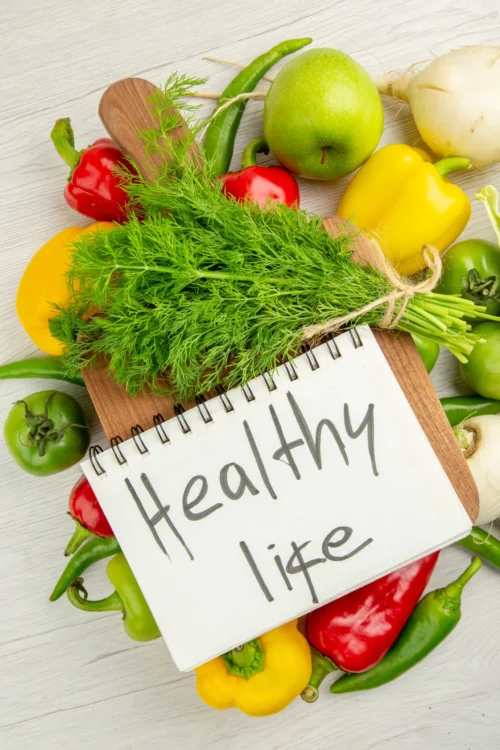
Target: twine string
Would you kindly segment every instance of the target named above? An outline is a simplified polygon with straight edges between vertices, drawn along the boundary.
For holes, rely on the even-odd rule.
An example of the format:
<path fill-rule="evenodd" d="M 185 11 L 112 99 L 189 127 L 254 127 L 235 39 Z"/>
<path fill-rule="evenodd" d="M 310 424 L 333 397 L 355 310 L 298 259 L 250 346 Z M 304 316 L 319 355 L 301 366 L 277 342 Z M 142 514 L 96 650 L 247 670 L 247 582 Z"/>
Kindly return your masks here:
<path fill-rule="evenodd" d="M 391 292 L 345 315 L 333 318 L 325 322 L 308 326 L 303 331 L 303 339 L 307 340 L 320 338 L 339 329 L 344 325 L 369 312 L 385 305 L 386 310 L 378 325 L 382 328 L 393 329 L 397 326 L 404 314 L 408 304 L 415 295 L 432 291 L 436 286 L 442 273 L 442 263 L 438 250 L 432 246 L 426 244 L 422 250 L 423 257 L 431 273 L 424 279 L 416 283 L 412 283 L 398 273 L 383 254 L 379 246 L 375 241 L 370 241 L 376 258 L 376 266 L 385 276 L 393 288 Z"/>
<path fill-rule="evenodd" d="M 255 91 L 253 92 L 244 92 L 226 101 L 218 107 L 214 111 L 206 123 L 200 134 L 200 139 L 202 140 L 209 125 L 214 120 L 224 111 L 237 102 L 252 99 L 265 99 L 267 94 L 263 91 Z"/>

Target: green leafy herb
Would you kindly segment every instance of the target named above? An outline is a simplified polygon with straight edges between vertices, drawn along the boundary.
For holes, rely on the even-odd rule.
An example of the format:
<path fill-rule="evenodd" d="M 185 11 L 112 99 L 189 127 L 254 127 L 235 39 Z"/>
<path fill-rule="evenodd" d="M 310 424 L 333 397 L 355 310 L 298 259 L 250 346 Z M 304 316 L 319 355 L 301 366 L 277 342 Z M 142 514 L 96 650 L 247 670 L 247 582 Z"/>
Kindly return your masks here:
<path fill-rule="evenodd" d="M 245 382 L 298 353 L 304 328 L 356 310 L 391 291 L 390 283 L 378 270 L 352 262 L 352 236 L 333 238 L 322 229 L 321 218 L 280 205 L 262 211 L 252 203 L 243 205 L 225 198 L 209 164 L 202 168 L 191 149 L 199 123 L 182 142 L 168 135 L 179 125 L 179 115 L 171 112 L 183 92 L 197 83 L 174 76 L 153 104 L 159 127 L 143 135 L 149 152 L 163 153 L 166 158 L 152 183 L 135 177 L 126 184 L 133 203 L 142 206 L 142 221 L 132 215 L 129 221 L 111 232 L 86 235 L 76 241 L 68 281 L 71 291 L 68 303 L 51 322 L 51 332 L 66 343 L 68 371 L 77 372 L 83 364 L 105 356 L 113 377 L 133 396 L 147 385 L 187 398 L 221 383 L 228 387 Z M 477 340 L 462 317 L 483 317 L 481 309 L 463 299 L 430 293 L 414 296 L 397 327 L 429 338 L 447 347 L 464 360 Z M 383 307 L 368 312 L 352 323 L 378 325 L 385 311 Z M 89 316 L 97 308 L 100 314 Z"/>

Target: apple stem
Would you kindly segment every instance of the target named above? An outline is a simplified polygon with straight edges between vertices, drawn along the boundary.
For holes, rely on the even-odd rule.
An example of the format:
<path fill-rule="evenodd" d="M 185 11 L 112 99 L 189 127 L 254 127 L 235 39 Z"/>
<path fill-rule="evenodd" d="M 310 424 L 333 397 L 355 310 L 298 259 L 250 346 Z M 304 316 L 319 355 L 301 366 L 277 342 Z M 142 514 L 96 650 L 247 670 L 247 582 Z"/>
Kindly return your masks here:
<path fill-rule="evenodd" d="M 322 158 L 321 159 L 321 163 L 322 165 L 325 164 L 327 155 L 327 147 L 324 147 L 323 150 Z"/>

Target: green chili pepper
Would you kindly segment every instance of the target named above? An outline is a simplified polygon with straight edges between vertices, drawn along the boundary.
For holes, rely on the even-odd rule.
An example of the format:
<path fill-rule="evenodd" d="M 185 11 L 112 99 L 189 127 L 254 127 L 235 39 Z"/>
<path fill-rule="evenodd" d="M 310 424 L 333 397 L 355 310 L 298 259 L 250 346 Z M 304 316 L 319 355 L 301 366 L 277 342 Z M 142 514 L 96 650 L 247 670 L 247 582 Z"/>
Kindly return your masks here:
<path fill-rule="evenodd" d="M 217 175 L 225 174 L 229 169 L 238 127 L 248 100 L 241 100 L 230 106 L 208 124 L 203 143 L 204 154 L 207 160 L 211 162 Z M 217 108 L 229 100 L 243 93 L 252 92 L 260 80 L 270 68 L 282 58 L 301 49 L 312 42 L 312 38 L 301 38 L 282 42 L 254 60 L 233 79 L 223 92 L 217 104 Z"/>
<path fill-rule="evenodd" d="M 416 334 L 411 334 L 416 347 L 422 359 L 427 372 L 430 373 L 434 367 L 438 358 L 440 350 L 439 345 L 435 342 Z"/>
<path fill-rule="evenodd" d="M 374 688 L 392 681 L 422 660 L 449 635 L 459 622 L 461 615 L 461 597 L 463 588 L 481 567 L 482 563 L 478 557 L 474 557 L 469 566 L 459 578 L 445 587 L 429 593 L 420 601 L 411 615 L 396 642 L 383 659 L 373 668 L 361 673 L 345 674 L 330 686 L 331 693 L 337 694 Z"/>
<path fill-rule="evenodd" d="M 66 593 L 69 600 L 74 606 L 82 610 L 95 612 L 110 611 L 119 611 L 123 613 L 124 628 L 129 637 L 138 641 L 149 641 L 160 637 L 160 632 L 140 588 L 124 555 L 120 553 L 111 559 L 107 566 L 107 576 L 116 590 L 106 598 L 92 601 L 87 599 L 87 592 L 83 586 L 83 579 L 80 578 L 70 584 Z"/>
<path fill-rule="evenodd" d="M 50 601 L 55 601 L 63 595 L 71 583 L 80 577 L 82 573 L 94 563 L 107 557 L 120 553 L 121 549 L 115 537 L 106 537 L 108 538 L 95 537 L 80 547 L 68 562 L 53 591 L 50 597 Z"/>
<path fill-rule="evenodd" d="M 493 536 L 488 532 L 473 525 L 471 534 L 464 539 L 460 540 L 458 544 L 478 555 L 495 566 L 500 568 L 500 540 Z"/>
<path fill-rule="evenodd" d="M 0 380 L 5 379 L 38 378 L 46 378 L 64 381 L 85 387 L 85 383 L 82 377 L 78 376 L 72 377 L 68 376 L 63 365 L 60 357 L 52 356 L 47 356 L 6 364 L 0 367 Z"/>
<path fill-rule="evenodd" d="M 500 413 L 500 401 L 489 399 L 476 395 L 469 396 L 449 397 L 441 398 L 441 403 L 450 423 L 454 427 L 470 417 L 491 414 L 496 414 Z"/>

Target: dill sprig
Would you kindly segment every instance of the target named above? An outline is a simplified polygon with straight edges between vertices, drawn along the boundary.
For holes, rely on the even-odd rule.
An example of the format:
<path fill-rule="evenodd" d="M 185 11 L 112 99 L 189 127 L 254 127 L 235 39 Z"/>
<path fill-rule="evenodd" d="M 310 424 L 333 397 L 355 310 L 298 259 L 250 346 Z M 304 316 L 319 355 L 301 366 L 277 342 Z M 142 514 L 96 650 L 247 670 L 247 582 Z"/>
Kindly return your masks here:
<path fill-rule="evenodd" d="M 192 144 L 204 123 L 194 123 L 192 109 L 186 115 L 192 131 L 181 140 L 170 137 L 181 122 L 171 106 L 179 106 L 182 93 L 199 82 L 174 76 L 152 103 L 159 127 L 143 134 L 148 153 L 166 156 L 150 183 L 135 177 L 125 183 L 134 205 L 141 206 L 141 219 L 131 214 L 129 221 L 107 233 L 86 234 L 75 242 L 71 268 L 68 273 L 69 301 L 51 321 L 51 331 L 67 345 L 66 362 L 70 373 L 105 357 L 112 377 L 134 396 L 146 386 L 187 399 L 220 383 L 230 388 L 277 366 L 282 361 L 298 354 L 304 327 L 347 314 L 389 293 L 392 289 L 386 277 L 372 267 L 359 265 L 351 260 L 353 237 L 345 234 L 333 239 L 322 227 L 320 218 L 279 204 L 266 210 L 225 198 L 210 166 L 193 157 Z M 464 359 L 477 341 L 463 317 L 484 317 L 480 308 L 461 298 L 428 293 L 416 295 L 408 304 L 398 328 L 430 337 Z M 378 325 L 385 311 L 382 306 L 359 317 L 351 323 Z"/>
<path fill-rule="evenodd" d="M 140 136 L 145 146 L 146 153 L 154 153 L 161 152 L 166 156 L 170 155 L 172 147 L 171 142 L 172 131 L 181 124 L 182 120 L 190 128 L 190 133 L 176 145 L 174 150 L 176 161 L 166 161 L 164 166 L 176 169 L 180 165 L 181 151 L 189 147 L 204 126 L 203 122 L 196 119 L 195 114 L 201 105 L 189 103 L 185 98 L 188 92 L 206 83 L 207 78 L 195 78 L 173 72 L 169 77 L 164 85 L 163 89 L 157 88 L 150 100 L 151 109 L 155 116 L 157 124 L 146 130 L 141 132 Z"/>

